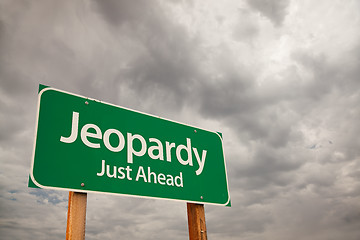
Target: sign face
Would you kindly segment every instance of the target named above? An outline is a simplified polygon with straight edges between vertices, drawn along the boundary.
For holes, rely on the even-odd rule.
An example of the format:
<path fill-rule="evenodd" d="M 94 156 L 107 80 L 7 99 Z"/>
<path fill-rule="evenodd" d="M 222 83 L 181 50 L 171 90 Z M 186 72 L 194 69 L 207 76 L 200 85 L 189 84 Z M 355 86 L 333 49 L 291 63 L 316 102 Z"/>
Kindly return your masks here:
<path fill-rule="evenodd" d="M 39 93 L 37 124 L 35 144 L 29 186 L 33 184 L 41 188 L 60 189 L 81 192 L 98 192 L 155 198 L 179 200 L 190 202 L 230 205 L 230 200 L 223 149 L 222 139 L 218 133 L 168 120 L 158 117 L 69 93 L 52 88 L 43 88 Z"/>

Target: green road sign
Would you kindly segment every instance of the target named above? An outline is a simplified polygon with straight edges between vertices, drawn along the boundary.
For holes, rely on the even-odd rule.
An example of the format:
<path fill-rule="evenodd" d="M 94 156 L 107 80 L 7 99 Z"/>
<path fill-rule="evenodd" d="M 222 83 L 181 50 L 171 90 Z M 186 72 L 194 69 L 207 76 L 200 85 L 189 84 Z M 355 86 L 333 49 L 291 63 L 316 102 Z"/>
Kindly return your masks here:
<path fill-rule="evenodd" d="M 229 205 L 230 201 L 224 157 L 222 139 L 218 133 L 187 125 L 84 97 L 41 85 L 39 95 L 36 136 L 29 185 L 42 188 L 59 189 L 82 192 L 98 192 L 167 199 L 223 205 Z"/>

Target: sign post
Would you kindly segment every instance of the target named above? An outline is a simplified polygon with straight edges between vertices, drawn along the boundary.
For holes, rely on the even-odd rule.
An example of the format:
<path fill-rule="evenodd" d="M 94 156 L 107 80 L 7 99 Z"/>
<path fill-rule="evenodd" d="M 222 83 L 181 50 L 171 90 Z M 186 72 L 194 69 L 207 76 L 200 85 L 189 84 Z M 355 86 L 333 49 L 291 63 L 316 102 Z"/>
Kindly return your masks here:
<path fill-rule="evenodd" d="M 192 217 L 204 215 L 203 204 L 230 206 L 231 202 L 228 188 L 227 175 L 221 133 L 211 131 L 133 110 L 48 87 L 40 85 L 38 97 L 38 106 L 36 132 L 30 175 L 29 186 L 48 189 L 53 189 L 70 191 L 68 219 L 68 230 L 70 237 L 73 232 L 71 226 L 80 221 L 72 219 L 74 215 L 82 214 L 80 218 L 85 220 L 80 224 L 85 226 L 86 204 L 86 193 L 93 192 L 124 195 L 138 197 L 177 200 L 188 203 L 189 226 L 196 222 L 204 222 L 199 229 L 203 240 L 206 236 L 205 217 L 201 217 L 199 221 Z"/>
<path fill-rule="evenodd" d="M 189 240 L 207 240 L 207 234 L 205 216 L 204 204 L 187 203 L 188 224 L 189 236 Z"/>
<path fill-rule="evenodd" d="M 158 117 L 69 93 L 45 86 L 39 93 L 37 125 L 33 159 L 30 174 L 31 182 L 40 188 L 55 189 L 78 192 L 98 192 L 150 198 L 167 199 L 204 204 L 211 204 L 227 206 L 230 202 L 222 138 L 219 133 L 165 119 Z"/>
<path fill-rule="evenodd" d="M 85 240 L 85 233 L 86 215 L 87 197 L 87 193 L 82 193 L 69 191 L 68 209 L 67 222 L 66 236 L 66 240 Z"/>

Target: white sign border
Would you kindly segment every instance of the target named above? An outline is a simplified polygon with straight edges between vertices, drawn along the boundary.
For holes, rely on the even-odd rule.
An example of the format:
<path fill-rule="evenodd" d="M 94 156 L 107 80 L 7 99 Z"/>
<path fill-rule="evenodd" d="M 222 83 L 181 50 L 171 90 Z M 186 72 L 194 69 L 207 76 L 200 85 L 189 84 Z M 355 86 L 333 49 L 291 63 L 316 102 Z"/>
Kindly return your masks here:
<path fill-rule="evenodd" d="M 225 158 L 224 151 L 223 151 L 223 155 L 225 171 L 225 175 L 227 188 L 228 198 L 227 202 L 223 204 L 217 203 L 213 203 L 198 201 L 177 199 L 156 197 L 136 195 L 121 193 L 114 193 L 98 191 L 90 190 L 86 190 L 66 188 L 54 187 L 41 185 L 41 184 L 37 182 L 33 174 L 35 157 L 36 144 L 38 129 L 38 124 L 40 108 L 41 97 L 44 92 L 52 90 L 63 93 L 82 98 L 85 100 L 95 101 L 111 106 L 146 115 L 152 117 L 158 118 L 167 121 L 179 124 L 190 127 L 196 129 L 200 129 L 205 131 L 214 133 L 220 138 L 222 150 L 223 148 L 223 141 L 221 136 L 216 132 L 186 124 L 175 121 L 139 111 L 124 107 L 101 101 L 95 99 L 72 93 L 43 85 L 39 85 L 44 87 L 38 94 L 37 113 L 36 117 L 35 130 L 35 136 L 34 140 L 32 157 L 30 173 L 30 177 L 32 182 L 38 187 L 43 189 L 56 190 L 70 191 L 87 193 L 89 192 L 94 193 L 114 195 L 118 195 L 132 197 L 151 199 L 171 200 L 172 201 L 188 202 L 201 204 L 218 205 L 227 206 L 231 201 L 228 183 L 227 171 Z"/>

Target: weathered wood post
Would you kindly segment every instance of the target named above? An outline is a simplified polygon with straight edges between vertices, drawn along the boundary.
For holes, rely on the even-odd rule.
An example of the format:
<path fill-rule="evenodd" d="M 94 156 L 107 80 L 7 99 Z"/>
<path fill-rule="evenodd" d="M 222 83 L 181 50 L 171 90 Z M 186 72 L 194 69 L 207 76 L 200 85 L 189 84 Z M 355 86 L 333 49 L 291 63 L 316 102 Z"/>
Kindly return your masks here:
<path fill-rule="evenodd" d="M 70 191 L 69 194 L 68 208 L 67 225 L 66 236 L 66 240 L 84 240 L 85 238 L 86 211 L 87 201 L 87 193 L 74 192 Z"/>
<path fill-rule="evenodd" d="M 207 234 L 205 217 L 204 204 L 187 203 L 188 224 L 189 234 L 189 240 L 207 240 Z"/>

